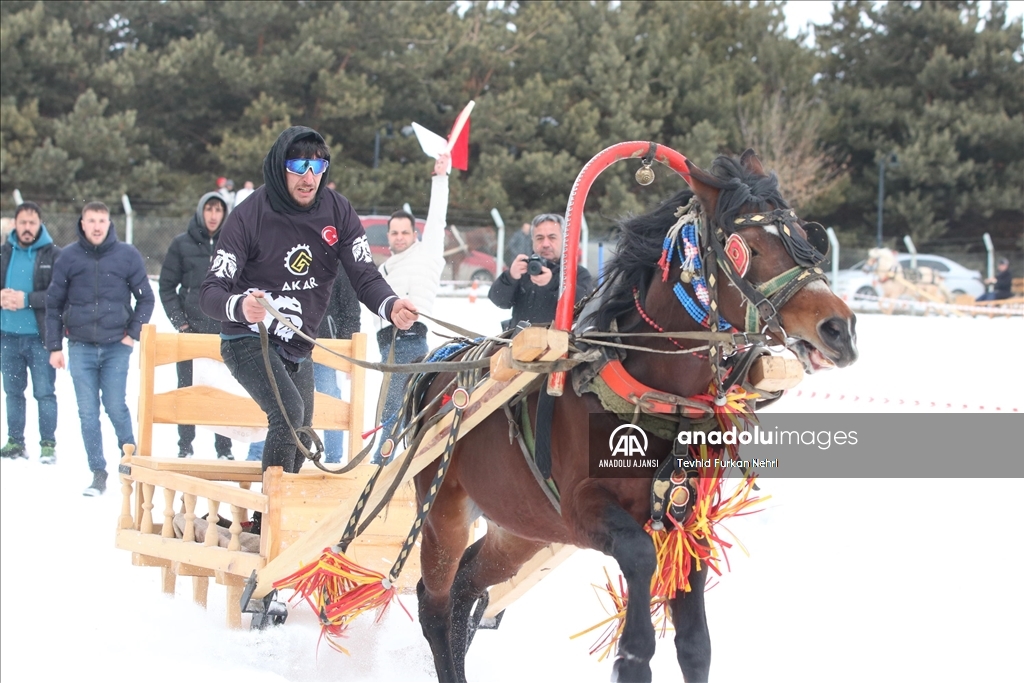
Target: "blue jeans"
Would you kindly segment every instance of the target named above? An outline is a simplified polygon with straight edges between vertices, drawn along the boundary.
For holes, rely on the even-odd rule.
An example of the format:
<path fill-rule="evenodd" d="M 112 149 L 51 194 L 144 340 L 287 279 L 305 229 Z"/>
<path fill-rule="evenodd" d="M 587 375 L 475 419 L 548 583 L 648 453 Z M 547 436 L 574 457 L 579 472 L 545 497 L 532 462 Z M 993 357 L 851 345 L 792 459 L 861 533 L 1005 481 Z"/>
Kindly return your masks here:
<path fill-rule="evenodd" d="M 314 382 L 316 391 L 341 399 L 340 389 L 337 384 L 337 378 L 336 371 L 326 365 L 314 364 Z M 339 430 L 325 430 L 324 439 L 325 463 L 340 463 L 344 450 L 344 432 Z M 261 461 L 265 441 L 251 442 L 247 457 L 247 461 Z M 361 426 L 353 426 L 354 430 Z"/>
<path fill-rule="evenodd" d="M 337 382 L 337 375 L 334 369 L 321 364 L 314 364 L 314 383 L 316 391 L 340 399 L 341 392 Z M 325 463 L 340 463 L 344 450 L 344 431 L 338 430 L 325 430 L 324 437 Z M 361 425 L 353 425 L 351 429 L 361 429 Z"/>
<path fill-rule="evenodd" d="M 391 375 L 390 383 L 381 418 L 383 424 L 388 425 L 379 431 L 377 448 L 372 463 L 380 462 L 380 450 L 385 440 L 400 433 L 403 426 L 398 420 L 402 407 L 402 400 L 410 374 L 396 373 Z M 399 364 L 413 362 L 425 356 L 429 350 L 425 336 L 417 335 L 398 335 L 395 341 L 394 363 Z M 386 363 L 391 349 L 391 335 L 379 335 L 378 340 L 382 361 Z M 392 457 L 397 454 L 393 452 Z"/>
<path fill-rule="evenodd" d="M 8 439 L 20 444 L 25 445 L 26 401 L 24 394 L 27 387 L 29 374 L 32 378 L 33 396 L 37 402 L 40 441 L 55 442 L 55 433 L 57 422 L 57 402 L 55 392 L 56 370 L 49 365 L 49 354 L 38 335 L 0 334 L 0 368 L 6 400 Z"/>
<path fill-rule="evenodd" d="M 94 472 L 106 469 L 106 462 L 102 452 L 102 436 L 100 422 L 100 406 L 101 402 L 114 428 L 118 441 L 119 450 L 126 444 L 135 444 L 130 413 L 126 403 L 126 386 L 129 361 L 133 349 L 119 341 L 106 344 L 97 344 L 69 341 L 69 369 L 75 389 L 84 443 L 90 469 Z"/>
<path fill-rule="evenodd" d="M 261 461 L 265 443 L 265 441 L 261 441 L 257 442 L 250 442 L 249 448 L 246 460 L 249 461 Z"/>

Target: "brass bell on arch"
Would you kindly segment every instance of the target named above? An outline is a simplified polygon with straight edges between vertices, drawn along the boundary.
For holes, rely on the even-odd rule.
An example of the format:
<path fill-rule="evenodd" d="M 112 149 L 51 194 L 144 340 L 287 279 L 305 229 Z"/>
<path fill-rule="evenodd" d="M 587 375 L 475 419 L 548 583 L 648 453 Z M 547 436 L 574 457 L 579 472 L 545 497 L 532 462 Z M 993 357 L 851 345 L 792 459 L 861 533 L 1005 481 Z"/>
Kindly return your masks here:
<path fill-rule="evenodd" d="M 644 162 L 640 168 L 636 171 L 635 176 L 636 181 L 641 185 L 644 186 L 650 185 L 655 179 L 655 173 L 651 167 L 650 163 Z"/>

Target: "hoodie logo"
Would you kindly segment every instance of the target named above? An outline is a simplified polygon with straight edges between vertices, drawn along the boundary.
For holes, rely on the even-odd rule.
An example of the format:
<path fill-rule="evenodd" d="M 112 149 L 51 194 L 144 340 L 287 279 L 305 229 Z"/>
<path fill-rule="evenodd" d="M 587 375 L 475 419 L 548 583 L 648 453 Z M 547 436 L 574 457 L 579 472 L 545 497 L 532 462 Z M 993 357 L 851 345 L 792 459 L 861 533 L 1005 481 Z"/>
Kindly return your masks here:
<path fill-rule="evenodd" d="M 367 237 L 364 235 L 353 242 L 352 247 L 352 253 L 353 257 L 356 262 L 371 263 L 373 261 Z"/>
<path fill-rule="evenodd" d="M 336 244 L 338 240 L 338 236 L 337 229 L 333 226 L 330 225 L 323 228 L 321 232 L 322 239 L 330 246 L 332 246 Z"/>
<path fill-rule="evenodd" d="M 302 305 L 296 298 L 284 295 L 276 297 L 268 291 L 265 295 L 270 304 L 286 319 L 295 327 L 301 329 L 303 328 L 303 321 L 301 317 Z M 268 311 L 262 321 L 267 328 L 269 333 L 287 342 L 293 338 L 294 334 L 292 329 L 282 324 Z M 257 324 L 250 324 L 248 328 L 256 332 L 259 328 Z M 250 289 L 246 293 L 254 291 Z"/>
<path fill-rule="evenodd" d="M 292 248 L 287 254 L 284 260 L 287 270 L 294 275 L 299 276 L 308 274 L 313 258 L 309 245 L 301 244 Z"/>
<path fill-rule="evenodd" d="M 215 276 L 220 278 L 227 277 L 232 280 L 235 276 L 237 267 L 236 256 L 221 249 L 219 249 L 211 267 L 211 269 Z"/>

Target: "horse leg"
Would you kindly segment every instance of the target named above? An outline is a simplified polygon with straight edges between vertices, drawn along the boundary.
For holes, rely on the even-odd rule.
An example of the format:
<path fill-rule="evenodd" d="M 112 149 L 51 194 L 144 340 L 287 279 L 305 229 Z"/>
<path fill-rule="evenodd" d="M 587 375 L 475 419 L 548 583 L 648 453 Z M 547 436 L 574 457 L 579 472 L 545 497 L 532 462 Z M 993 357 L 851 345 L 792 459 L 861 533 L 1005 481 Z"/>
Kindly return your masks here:
<path fill-rule="evenodd" d="M 491 522 L 485 536 L 468 548 L 463 556 L 451 590 L 452 608 L 451 647 L 457 671 L 465 681 L 465 657 L 478 625 L 478 621 L 487 605 L 488 597 L 487 589 L 511 578 L 517 573 L 520 567 L 547 544 L 526 540 L 505 531 Z M 474 621 L 474 608 L 482 600 L 476 612 Z"/>
<path fill-rule="evenodd" d="M 684 593 L 680 591 L 670 603 L 671 614 L 676 634 L 674 640 L 679 665 L 686 683 L 702 682 L 708 680 L 711 660 L 711 642 L 705 614 L 705 584 L 707 572 L 707 565 L 703 563 L 699 571 L 695 569 L 696 562 L 689 576 L 691 591 Z"/>
<path fill-rule="evenodd" d="M 438 680 L 443 683 L 464 681 L 461 666 L 457 667 L 452 647 L 452 609 L 451 590 L 459 564 L 458 559 L 465 549 L 469 535 L 471 503 L 463 490 L 450 475 L 442 486 L 424 523 L 421 544 L 421 579 L 417 585 L 418 609 L 421 629 L 431 648 Z M 417 478 L 417 484 L 428 485 L 436 467 L 429 467 L 428 479 Z M 422 501 L 422 491 L 418 497 Z"/>
<path fill-rule="evenodd" d="M 625 621 L 612 674 L 612 681 L 652 681 L 652 674 L 649 664 L 655 650 L 655 633 L 650 614 L 650 585 L 657 563 L 653 542 L 640 524 L 608 495 L 587 505 L 581 506 L 573 516 L 576 523 L 591 540 L 592 546 L 615 559 L 627 583 L 628 599 Z"/>

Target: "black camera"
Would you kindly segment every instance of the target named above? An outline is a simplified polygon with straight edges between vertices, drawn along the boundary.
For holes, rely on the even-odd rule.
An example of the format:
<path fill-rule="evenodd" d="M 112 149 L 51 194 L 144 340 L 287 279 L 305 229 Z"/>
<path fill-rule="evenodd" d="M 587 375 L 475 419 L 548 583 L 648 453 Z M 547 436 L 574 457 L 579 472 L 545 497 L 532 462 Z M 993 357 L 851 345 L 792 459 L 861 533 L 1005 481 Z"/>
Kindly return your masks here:
<path fill-rule="evenodd" d="M 536 254 L 532 254 L 527 261 L 527 271 L 530 276 L 536 276 L 541 274 L 544 267 L 551 269 L 553 268 L 552 262 Z"/>

